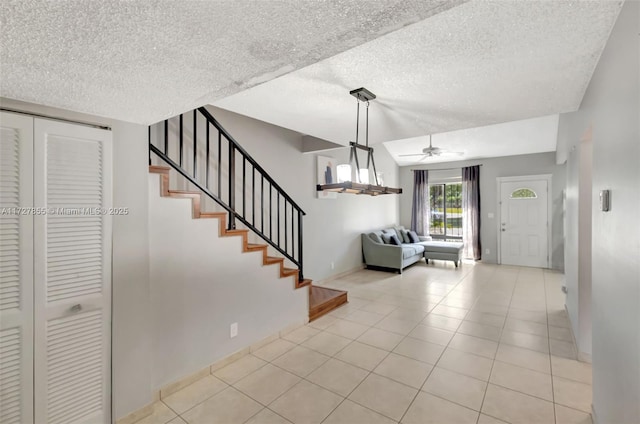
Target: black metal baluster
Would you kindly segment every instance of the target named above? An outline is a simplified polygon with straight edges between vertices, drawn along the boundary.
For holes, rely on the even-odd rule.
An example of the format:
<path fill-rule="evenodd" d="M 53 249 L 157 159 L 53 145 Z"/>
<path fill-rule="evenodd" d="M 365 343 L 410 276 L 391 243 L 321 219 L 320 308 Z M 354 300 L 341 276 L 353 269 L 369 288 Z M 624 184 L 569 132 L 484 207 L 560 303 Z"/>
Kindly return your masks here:
<path fill-rule="evenodd" d="M 243 211 L 242 215 L 246 220 L 246 158 L 243 154 L 242 167 L 242 195 L 243 199 L 242 210 Z"/>
<path fill-rule="evenodd" d="M 273 241 L 272 234 L 272 221 L 273 217 L 272 206 L 272 186 L 270 181 L 269 184 L 269 211 L 268 215 L 269 219 L 269 237 L 271 241 Z"/>
<path fill-rule="evenodd" d="M 194 110 L 193 115 L 193 172 L 194 178 L 197 178 L 197 112 L 198 111 Z"/>
<path fill-rule="evenodd" d="M 251 203 L 252 209 L 252 225 L 256 226 L 255 225 L 255 166 L 252 166 L 252 199 Z"/>
<path fill-rule="evenodd" d="M 286 253 L 287 251 L 288 244 L 287 225 L 287 202 L 285 198 L 284 203 L 284 249 Z"/>
<path fill-rule="evenodd" d="M 209 179 L 210 181 L 209 172 L 210 172 L 209 167 L 210 145 L 210 124 L 207 120 L 206 125 L 206 172 L 205 170 L 206 176 L 206 185 L 205 183 L 206 188 L 209 188 Z"/>
<path fill-rule="evenodd" d="M 179 118 L 179 150 L 180 148 L 179 155 L 179 164 L 182 168 L 183 160 L 183 115 L 181 114 Z"/>
<path fill-rule="evenodd" d="M 294 233 L 295 235 L 294 226 L 295 220 L 294 211 L 294 207 L 292 203 L 291 206 L 291 240 L 292 252 L 292 256 L 295 256 L 295 247 Z"/>
<path fill-rule="evenodd" d="M 261 206 L 260 204 L 261 210 L 261 232 L 264 233 L 264 213 L 265 215 L 264 206 L 264 175 L 261 174 Z"/>
<path fill-rule="evenodd" d="M 234 213 L 230 214 L 229 224 L 228 225 L 229 229 L 235 229 L 235 212 L 236 212 L 235 205 L 235 146 L 229 140 L 229 180 L 228 184 L 229 192 L 229 206 L 233 211 Z"/>
<path fill-rule="evenodd" d="M 222 157 L 221 148 L 221 133 L 218 129 L 218 164 L 217 173 L 218 191 L 217 193 L 219 198 L 222 199 L 221 188 L 221 155 Z"/>
<path fill-rule="evenodd" d="M 280 246 L 280 191 L 277 191 L 277 245 Z"/>
<path fill-rule="evenodd" d="M 303 238 L 302 211 L 298 209 L 298 253 L 299 275 L 299 281 L 303 281 Z"/>
<path fill-rule="evenodd" d="M 168 149 L 168 119 L 164 121 L 164 154 L 167 156 L 169 156 Z"/>
<path fill-rule="evenodd" d="M 151 156 L 151 126 L 149 126 L 148 129 L 148 145 L 149 143 L 148 149 L 149 161 L 149 165 L 150 167 L 152 163 Z"/>

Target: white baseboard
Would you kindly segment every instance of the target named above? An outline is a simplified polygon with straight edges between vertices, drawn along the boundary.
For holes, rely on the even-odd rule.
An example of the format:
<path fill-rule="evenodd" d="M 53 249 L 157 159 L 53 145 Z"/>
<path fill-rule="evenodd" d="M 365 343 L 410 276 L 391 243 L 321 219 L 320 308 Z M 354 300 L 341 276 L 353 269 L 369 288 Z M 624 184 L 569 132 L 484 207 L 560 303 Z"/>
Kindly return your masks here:
<path fill-rule="evenodd" d="M 132 424 L 151 415 L 154 409 L 154 403 L 159 401 L 164 398 L 203 378 L 249 354 L 269 343 L 270 343 L 304 325 L 308 322 L 308 317 L 306 320 L 302 320 L 298 323 L 294 323 L 275 333 L 258 341 L 251 345 L 233 353 L 194 373 L 177 380 L 153 392 L 154 402 L 143 407 L 121 418 L 116 420 L 116 424 Z"/>
<path fill-rule="evenodd" d="M 324 285 L 327 283 L 354 273 L 366 268 L 366 264 L 362 264 L 358 266 L 349 270 L 336 274 L 321 280 L 314 281 L 312 285 Z"/>
<path fill-rule="evenodd" d="M 599 424 L 599 421 L 595 412 L 595 410 L 593 404 L 591 404 L 591 416 L 593 424 Z"/>
<path fill-rule="evenodd" d="M 592 355 L 588 353 L 578 351 L 578 359 L 579 361 L 591 364 L 592 362 Z"/>

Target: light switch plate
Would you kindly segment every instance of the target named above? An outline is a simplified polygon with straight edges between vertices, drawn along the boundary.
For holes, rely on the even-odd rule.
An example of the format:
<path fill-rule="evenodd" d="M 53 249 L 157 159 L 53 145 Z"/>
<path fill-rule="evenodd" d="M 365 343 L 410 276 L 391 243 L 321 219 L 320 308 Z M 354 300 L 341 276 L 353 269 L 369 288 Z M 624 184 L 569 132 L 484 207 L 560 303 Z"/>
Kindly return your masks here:
<path fill-rule="evenodd" d="M 489 212 L 487 216 L 489 217 L 487 218 L 493 219 L 494 217 L 494 213 L 490 212 Z"/>
<path fill-rule="evenodd" d="M 610 211 L 610 190 L 601 190 L 599 194 L 600 202 L 600 207 L 601 211 L 607 212 Z"/>

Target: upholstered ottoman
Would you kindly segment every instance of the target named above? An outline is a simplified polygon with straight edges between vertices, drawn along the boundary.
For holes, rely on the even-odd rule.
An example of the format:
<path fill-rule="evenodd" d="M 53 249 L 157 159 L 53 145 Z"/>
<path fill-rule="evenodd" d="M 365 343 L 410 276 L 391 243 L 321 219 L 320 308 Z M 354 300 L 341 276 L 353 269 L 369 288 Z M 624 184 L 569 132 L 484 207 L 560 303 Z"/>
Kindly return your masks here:
<path fill-rule="evenodd" d="M 425 261 L 428 263 L 429 259 L 448 260 L 453 262 L 457 268 L 461 262 L 463 243 L 457 242 L 426 241 L 419 243 L 425 247 L 424 254 Z"/>

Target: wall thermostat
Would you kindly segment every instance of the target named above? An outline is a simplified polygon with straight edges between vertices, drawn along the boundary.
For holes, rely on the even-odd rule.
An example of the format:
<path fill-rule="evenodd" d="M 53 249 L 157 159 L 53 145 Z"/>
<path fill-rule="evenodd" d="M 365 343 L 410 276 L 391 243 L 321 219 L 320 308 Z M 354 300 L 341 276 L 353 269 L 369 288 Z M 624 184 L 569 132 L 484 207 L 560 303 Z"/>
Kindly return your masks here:
<path fill-rule="evenodd" d="M 607 212 L 610 211 L 610 190 L 601 190 L 599 195 L 600 201 L 600 205 L 601 211 Z"/>

